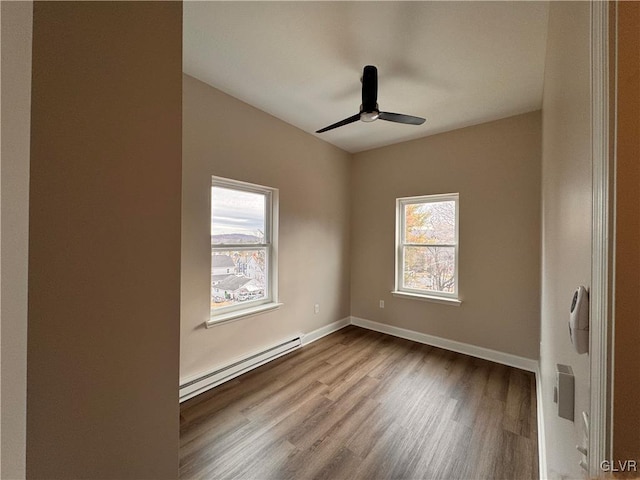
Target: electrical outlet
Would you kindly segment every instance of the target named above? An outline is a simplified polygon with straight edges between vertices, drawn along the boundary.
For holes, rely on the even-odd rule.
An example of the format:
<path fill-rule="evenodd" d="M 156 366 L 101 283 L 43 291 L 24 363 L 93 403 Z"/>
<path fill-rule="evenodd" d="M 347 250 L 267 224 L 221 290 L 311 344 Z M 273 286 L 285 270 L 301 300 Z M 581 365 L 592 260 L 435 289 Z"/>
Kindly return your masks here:
<path fill-rule="evenodd" d="M 380 300 L 379 303 L 379 308 L 383 309 L 384 307 L 384 300 Z"/>
<path fill-rule="evenodd" d="M 314 307 L 314 313 L 317 314 L 320 312 L 320 308 L 319 304 L 315 304 Z"/>

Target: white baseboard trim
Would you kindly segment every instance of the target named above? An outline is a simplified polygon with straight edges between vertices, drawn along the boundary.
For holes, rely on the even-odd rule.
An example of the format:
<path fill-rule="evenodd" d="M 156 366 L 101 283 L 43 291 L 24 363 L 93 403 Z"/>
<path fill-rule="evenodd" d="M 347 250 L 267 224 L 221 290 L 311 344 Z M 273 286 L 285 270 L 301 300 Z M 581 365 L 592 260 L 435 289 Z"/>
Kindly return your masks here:
<path fill-rule="evenodd" d="M 506 365 L 535 373 L 537 369 L 538 363 L 536 360 L 518 356 L 443 338 L 389 325 L 351 316 L 351 324 L 368 329 L 398 337 L 460 353 Z"/>
<path fill-rule="evenodd" d="M 536 382 L 536 395 L 537 409 L 536 413 L 537 419 L 538 448 L 539 470 L 539 480 L 547 480 L 548 476 L 547 469 L 545 433 L 543 409 L 542 381 L 540 364 L 539 361 L 535 372 Z"/>
<path fill-rule="evenodd" d="M 228 381 L 274 360 L 299 348 L 350 325 L 351 321 L 349 316 L 305 334 L 299 334 L 292 340 L 262 350 L 235 360 L 224 366 L 182 380 L 180 384 L 180 396 L 179 401 L 183 402 Z"/>
<path fill-rule="evenodd" d="M 351 324 L 351 317 L 347 317 L 319 328 L 315 330 L 305 334 L 301 334 L 302 345 L 304 346 L 316 341 L 321 338 L 337 331 Z"/>
<path fill-rule="evenodd" d="M 252 370 L 272 361 L 301 347 L 301 341 L 300 334 L 290 340 L 265 348 L 261 351 L 246 355 L 240 358 L 236 359 L 225 365 L 181 380 L 179 390 L 179 402 L 181 403 Z"/>

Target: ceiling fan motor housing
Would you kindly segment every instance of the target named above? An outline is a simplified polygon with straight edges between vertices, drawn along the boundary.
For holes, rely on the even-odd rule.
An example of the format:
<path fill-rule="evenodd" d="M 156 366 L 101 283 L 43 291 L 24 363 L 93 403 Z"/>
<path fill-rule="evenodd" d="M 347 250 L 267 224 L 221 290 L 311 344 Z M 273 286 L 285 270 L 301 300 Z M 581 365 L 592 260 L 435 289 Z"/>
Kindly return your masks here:
<path fill-rule="evenodd" d="M 362 109 L 360 113 L 360 120 L 364 122 L 372 122 L 378 119 L 378 118 L 380 114 L 376 106 L 376 109 L 372 111 L 368 112 Z"/>
<path fill-rule="evenodd" d="M 364 66 L 362 84 L 362 112 L 378 112 L 377 95 L 378 84 L 377 79 L 377 67 L 370 65 Z"/>

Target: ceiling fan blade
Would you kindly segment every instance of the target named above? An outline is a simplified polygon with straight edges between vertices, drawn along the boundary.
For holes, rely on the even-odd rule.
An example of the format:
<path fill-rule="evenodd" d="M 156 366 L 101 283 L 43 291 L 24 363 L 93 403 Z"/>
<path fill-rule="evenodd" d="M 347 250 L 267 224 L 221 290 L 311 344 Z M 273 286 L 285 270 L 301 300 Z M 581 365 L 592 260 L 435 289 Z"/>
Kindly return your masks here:
<path fill-rule="evenodd" d="M 377 67 L 370 65 L 364 66 L 362 81 L 362 111 L 367 112 L 377 111 L 377 89 L 378 85 L 377 78 Z"/>
<path fill-rule="evenodd" d="M 336 128 L 342 126 L 352 123 L 356 121 L 360 120 L 360 114 L 357 114 L 352 116 L 331 125 L 316 131 L 316 133 L 322 133 Z"/>
<path fill-rule="evenodd" d="M 399 123 L 416 125 L 420 125 L 424 123 L 426 119 L 419 117 L 401 114 L 386 112 L 380 112 L 378 118 L 384 120 Z"/>

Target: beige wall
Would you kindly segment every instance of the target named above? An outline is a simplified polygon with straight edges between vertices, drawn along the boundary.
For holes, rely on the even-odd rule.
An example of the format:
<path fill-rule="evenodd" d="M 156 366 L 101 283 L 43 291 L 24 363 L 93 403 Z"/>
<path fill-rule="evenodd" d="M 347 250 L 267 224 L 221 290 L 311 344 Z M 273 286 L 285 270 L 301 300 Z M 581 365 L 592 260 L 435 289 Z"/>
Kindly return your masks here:
<path fill-rule="evenodd" d="M 27 478 L 176 479 L 178 474 L 178 397 L 180 258 L 182 4 L 178 2 L 37 2 L 34 7 L 30 208 L 27 427 Z"/>
<path fill-rule="evenodd" d="M 308 134 L 215 89 L 185 74 L 183 101 L 183 199 L 181 347 L 181 379 L 206 371 L 300 333 L 307 333 L 349 315 L 349 169 L 350 155 Z M 278 188 L 280 197 L 279 254 L 279 300 L 285 304 L 280 309 L 205 329 L 204 322 L 209 318 L 210 252 L 210 192 L 211 175 L 219 176 Z M 315 303 L 320 304 L 320 314 L 314 314 Z"/>
<path fill-rule="evenodd" d="M 614 415 L 613 438 L 614 458 L 620 460 L 635 459 L 640 462 L 640 410 L 638 406 L 640 399 L 640 356 L 639 352 L 640 338 L 640 219 L 640 2 L 618 2 L 618 24 L 617 93 L 616 217 L 615 308 Z"/>
<path fill-rule="evenodd" d="M 1 391 L 1 443 L 0 479 L 19 479 L 25 477 L 26 429 L 27 273 L 28 245 L 28 209 L 31 71 L 32 19 L 33 1 L 18 2 L 1 2 L 2 40 L 2 100 L 2 169 L 1 193 L 2 211 L 1 316 L 2 320 L 1 373 L 2 386 Z"/>
<path fill-rule="evenodd" d="M 568 333 L 569 308 L 574 290 L 579 285 L 590 286 L 591 270 L 591 180 L 590 67 L 590 6 L 588 2 L 552 2 L 550 6 L 548 38 L 543 99 L 542 250 L 541 349 L 542 391 L 546 441 L 547 464 L 550 478 L 582 478 L 584 473 L 578 465 L 582 455 L 575 449 L 576 444 L 584 445 L 581 417 L 581 411 L 589 412 L 589 360 L 586 354 L 578 355 L 572 347 Z M 571 365 L 574 372 L 576 385 L 575 423 L 557 416 L 557 406 L 553 401 L 556 363 Z"/>
<path fill-rule="evenodd" d="M 540 112 L 533 112 L 501 120 L 356 154 L 352 170 L 352 226 L 351 315 L 457 341 L 533 359 L 538 357 L 540 240 Z M 399 197 L 459 192 L 460 239 L 459 262 L 459 294 L 463 303 L 459 307 L 391 296 L 394 284 L 395 199 Z M 379 300 L 385 300 L 385 309 L 379 309 Z"/>

